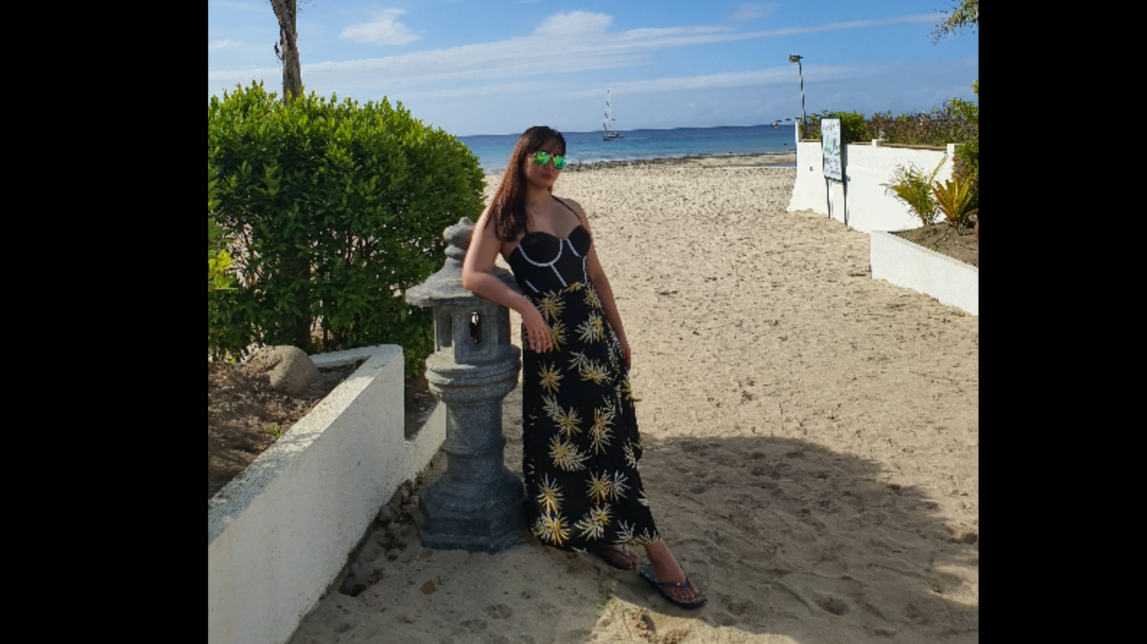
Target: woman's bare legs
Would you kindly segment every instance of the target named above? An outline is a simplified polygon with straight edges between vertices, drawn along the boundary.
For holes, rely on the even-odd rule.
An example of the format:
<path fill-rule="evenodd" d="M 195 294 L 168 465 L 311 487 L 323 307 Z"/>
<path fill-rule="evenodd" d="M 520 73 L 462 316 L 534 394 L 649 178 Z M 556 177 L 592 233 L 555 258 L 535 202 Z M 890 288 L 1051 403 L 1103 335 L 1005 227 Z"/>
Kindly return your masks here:
<path fill-rule="evenodd" d="M 660 582 L 676 582 L 684 584 L 687 577 L 663 540 L 659 540 L 645 547 L 647 555 L 654 568 Z M 663 587 L 665 593 L 679 601 L 687 602 L 697 597 L 698 589 L 691 583 L 689 587 Z"/>

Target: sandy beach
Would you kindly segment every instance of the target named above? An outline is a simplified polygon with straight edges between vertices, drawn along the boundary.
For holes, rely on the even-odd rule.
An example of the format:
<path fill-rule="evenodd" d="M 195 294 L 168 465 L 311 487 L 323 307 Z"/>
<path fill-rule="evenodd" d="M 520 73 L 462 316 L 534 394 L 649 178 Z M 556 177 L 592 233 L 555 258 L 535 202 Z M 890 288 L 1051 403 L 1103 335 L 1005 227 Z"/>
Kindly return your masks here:
<path fill-rule="evenodd" d="M 640 468 L 659 531 L 710 602 L 697 612 L 670 605 L 636 574 L 613 569 L 593 556 L 562 552 L 531 543 L 495 555 L 423 550 L 412 524 L 382 524 L 369 536 L 351 571 L 367 587 L 353 596 L 332 591 L 302 623 L 291 642 L 529 643 L 604 642 L 705 643 L 969 643 L 978 641 L 978 318 L 926 296 L 869 278 L 869 237 L 819 214 L 786 211 L 796 170 L 769 166 L 795 164 L 795 154 L 609 164 L 562 173 L 553 194 L 577 200 L 589 215 L 597 251 L 611 282 L 633 351 L 632 379 L 645 452 Z M 505 398 L 506 466 L 521 475 L 521 388 Z M 518 343 L 520 319 L 514 314 L 512 336 Z M 487 199 L 501 178 L 488 177 Z"/>

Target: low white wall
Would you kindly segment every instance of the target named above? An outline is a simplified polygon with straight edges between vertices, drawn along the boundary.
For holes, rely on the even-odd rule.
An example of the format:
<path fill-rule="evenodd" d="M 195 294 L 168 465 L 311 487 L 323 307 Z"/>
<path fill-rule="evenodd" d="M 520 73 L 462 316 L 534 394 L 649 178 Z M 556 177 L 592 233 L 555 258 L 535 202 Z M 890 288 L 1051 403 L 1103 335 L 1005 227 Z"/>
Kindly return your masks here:
<path fill-rule="evenodd" d="M 888 232 L 874 231 L 870 233 L 870 261 L 872 278 L 885 280 L 895 285 L 915 290 L 935 298 L 940 302 L 957 307 L 973 315 L 978 315 L 978 268 L 910 242 Z"/>
<path fill-rule="evenodd" d="M 846 209 L 843 183 L 831 181 L 826 192 L 820 141 L 797 143 L 797 174 L 788 211 L 807 210 L 827 215 L 831 214 L 832 218 L 863 232 L 882 230 L 905 230 L 921 227 L 921 221 L 908 210 L 906 206 L 888 194 L 882 184 L 891 182 L 897 164 L 911 162 L 930 174 L 943 159 L 944 163 L 936 177 L 937 182 L 951 179 L 955 144 L 947 145 L 947 159 L 943 151 L 859 144 L 846 145 L 845 173 L 848 183 Z"/>
<path fill-rule="evenodd" d="M 311 357 L 319 367 L 349 364 L 364 356 L 369 360 L 209 501 L 208 592 L 208 641 L 213 644 L 283 644 L 335 579 L 382 506 L 388 501 L 403 481 L 414 478 L 429 462 L 445 439 L 445 408 L 441 403 L 422 429 L 408 442 L 404 436 L 404 388 L 402 347 L 385 345 Z"/>

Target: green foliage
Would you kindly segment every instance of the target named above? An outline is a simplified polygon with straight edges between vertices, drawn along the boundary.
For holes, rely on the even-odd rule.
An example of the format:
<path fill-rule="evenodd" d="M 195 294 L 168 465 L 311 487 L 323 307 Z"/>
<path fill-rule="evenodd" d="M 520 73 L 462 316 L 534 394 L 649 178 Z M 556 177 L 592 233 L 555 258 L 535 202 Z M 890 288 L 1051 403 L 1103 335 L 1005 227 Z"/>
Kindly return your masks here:
<path fill-rule="evenodd" d="M 209 101 L 209 163 L 219 172 L 217 219 L 232 232 L 239 286 L 233 291 L 209 293 L 209 350 L 215 354 L 239 354 L 252 343 L 296 345 L 312 353 L 385 343 L 403 345 L 407 375 L 412 375 L 434 347 L 431 311 L 407 305 L 402 294 L 439 269 L 444 261 L 443 229 L 465 216 L 477 220 L 483 206 L 483 174 L 473 153 L 453 136 L 422 124 L 399 104 L 329 100 L 310 94 L 283 105 L 259 84 Z"/>
<path fill-rule="evenodd" d="M 960 143 L 978 138 L 978 125 L 979 107 L 974 103 L 953 97 L 943 105 L 926 112 L 893 116 L 891 112 L 874 114 L 868 119 L 856 112 L 827 112 L 809 117 L 803 136 L 804 140 L 821 140 L 820 123 L 823 118 L 832 117 L 841 118 L 843 143 L 855 143 L 881 139 L 888 143 L 915 145 L 945 146 L 949 143 Z"/>
<path fill-rule="evenodd" d="M 950 225 L 953 225 L 961 235 L 971 222 L 971 216 L 976 214 L 979 210 L 972 205 L 973 197 L 971 183 L 954 176 L 952 180 L 947 180 L 943 184 L 937 183 L 933 186 L 933 194 L 939 208 L 945 215 Z"/>
<path fill-rule="evenodd" d="M 804 138 L 808 140 L 821 140 L 821 120 L 825 118 L 839 118 L 841 122 L 841 136 L 843 144 L 853 143 L 870 140 L 866 133 L 867 127 L 864 115 L 856 112 L 834 112 L 822 111 L 821 115 L 810 115 L 804 130 Z"/>
<path fill-rule="evenodd" d="M 945 157 L 928 177 L 923 171 L 910 163 L 897 166 L 895 170 L 892 182 L 883 185 L 891 195 L 908 206 L 910 211 L 920 219 L 923 225 L 928 226 L 935 222 L 938 212 L 937 204 L 933 199 L 933 182 L 937 173 L 946 159 Z"/>
<path fill-rule="evenodd" d="M 979 108 L 975 103 L 954 98 L 939 107 L 913 115 L 903 114 L 893 117 L 891 112 L 874 114 L 868 122 L 868 133 L 872 139 L 881 138 L 888 143 L 914 145 L 945 146 L 949 143 L 961 143 L 978 138 L 978 126 Z"/>
<path fill-rule="evenodd" d="M 957 147 L 953 173 L 956 178 L 969 184 L 971 192 L 971 207 L 978 209 L 979 168 L 978 163 L 979 156 L 977 139 Z"/>
<path fill-rule="evenodd" d="M 969 26 L 974 28 L 978 26 L 978 0 L 960 0 L 959 5 L 953 8 L 953 12 L 940 24 L 932 34 L 933 44 L 938 43 L 939 40 L 956 32 L 962 32 L 963 28 Z"/>
<path fill-rule="evenodd" d="M 228 273 L 234 263 L 224 246 L 228 243 L 223 230 L 218 224 L 212 214 L 217 203 L 215 195 L 217 182 L 209 164 L 208 173 L 208 196 L 209 200 L 208 213 L 208 292 L 231 289 L 234 284 L 234 277 Z"/>

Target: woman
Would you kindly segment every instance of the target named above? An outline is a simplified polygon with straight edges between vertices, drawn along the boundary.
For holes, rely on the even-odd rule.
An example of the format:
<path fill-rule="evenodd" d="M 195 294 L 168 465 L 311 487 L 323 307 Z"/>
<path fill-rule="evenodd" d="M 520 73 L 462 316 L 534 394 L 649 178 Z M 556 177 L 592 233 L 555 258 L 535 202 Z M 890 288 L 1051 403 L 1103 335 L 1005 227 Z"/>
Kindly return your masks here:
<path fill-rule="evenodd" d="M 462 269 L 463 286 L 478 295 L 516 311 L 522 316 L 524 469 L 530 527 L 536 538 L 553 547 L 591 551 L 616 568 L 638 570 L 639 558 L 624 546 L 643 545 L 651 563 L 641 567 L 641 572 L 669 601 L 689 609 L 701 606 L 706 600 L 689 580 L 656 530 L 636 467 L 642 453 L 629 377 L 631 353 L 608 280 L 593 249 L 591 228 L 582 207 L 573 200 L 554 197 L 551 190 L 565 164 L 565 137 L 548 127 L 532 127 L 519 138 L 498 191 L 478 221 Z M 491 274 L 499 253 L 507 260 L 524 295 L 515 292 Z"/>

